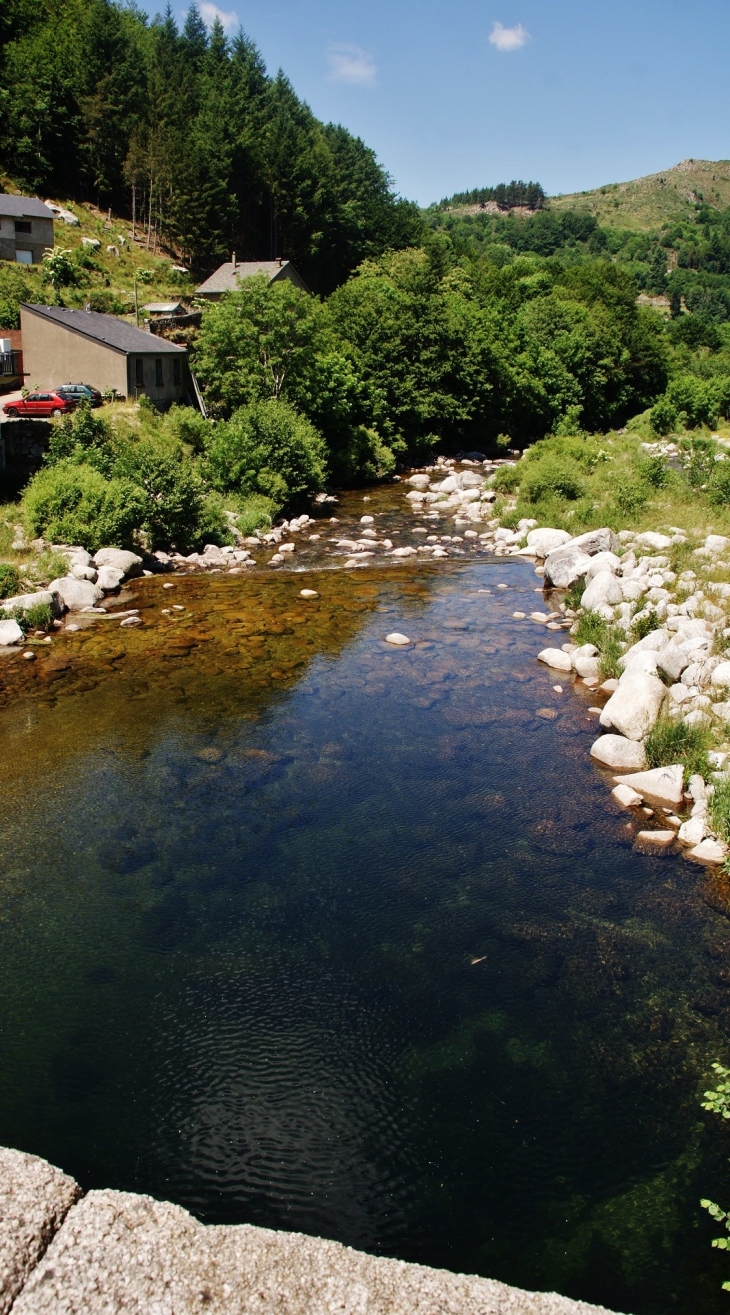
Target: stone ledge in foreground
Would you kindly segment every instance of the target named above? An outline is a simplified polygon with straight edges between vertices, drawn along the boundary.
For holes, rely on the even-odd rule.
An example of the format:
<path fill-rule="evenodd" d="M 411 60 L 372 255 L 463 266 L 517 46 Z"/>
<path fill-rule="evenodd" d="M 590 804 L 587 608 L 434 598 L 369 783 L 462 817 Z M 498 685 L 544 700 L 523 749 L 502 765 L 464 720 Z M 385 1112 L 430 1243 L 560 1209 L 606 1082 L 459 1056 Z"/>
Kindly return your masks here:
<path fill-rule="evenodd" d="M 529 1293 L 494 1281 L 367 1255 L 331 1241 L 246 1225 L 224 1226 L 203 1225 L 178 1206 L 141 1195 L 107 1190 L 93 1191 L 73 1206 L 12 1307 L 12 1315 L 113 1315 L 117 1311 L 129 1315 L 248 1315 L 249 1311 L 267 1315 L 609 1315 L 604 1309 L 551 1294 Z M 23 1158 L 68 1184 L 72 1181 L 33 1156 Z M 29 1172 L 25 1192 L 31 1201 L 35 1180 Z M 0 1226 L 13 1232 L 13 1220 L 6 1217 Z"/>
<path fill-rule="evenodd" d="M 41 1158 L 10 1149 L 0 1148 L 0 1315 L 9 1312 L 17 1295 L 43 1255 L 81 1191 L 75 1181 Z"/>

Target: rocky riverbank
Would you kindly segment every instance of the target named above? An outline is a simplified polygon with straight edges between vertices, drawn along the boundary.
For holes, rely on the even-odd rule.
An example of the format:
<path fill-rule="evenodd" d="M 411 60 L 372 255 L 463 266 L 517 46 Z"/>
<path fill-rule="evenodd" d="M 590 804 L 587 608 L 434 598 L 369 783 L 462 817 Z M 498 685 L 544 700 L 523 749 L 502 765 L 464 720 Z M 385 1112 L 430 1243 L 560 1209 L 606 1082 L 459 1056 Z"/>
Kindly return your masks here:
<path fill-rule="evenodd" d="M 494 492 L 488 488 L 488 469 L 443 474 L 437 466 L 412 474 L 406 498 L 418 512 L 451 513 L 456 523 L 488 521 L 478 540 L 496 554 L 533 558 L 548 604 L 547 611 L 514 614 L 515 619 L 530 621 L 555 631 L 568 630 L 576 638 L 542 649 L 537 658 L 558 674 L 580 681 L 596 694 L 595 713 L 604 732 L 590 749 L 595 762 L 613 774 L 615 800 L 632 812 L 637 822 L 636 846 L 650 852 L 681 848 L 690 859 L 707 866 L 721 866 L 729 855 L 725 839 L 713 826 L 711 801 L 718 786 L 730 781 L 730 746 L 725 739 L 730 721 L 730 538 L 711 533 L 695 544 L 679 528 L 667 527 L 667 532 L 597 529 L 577 536 L 524 518 L 512 529 L 502 527 L 492 511 Z M 646 743 L 659 723 L 704 729 L 715 746 L 706 752 L 707 773 L 688 772 L 683 762 L 649 763 Z M 616 673 L 605 679 L 604 660 L 597 643 L 580 642 L 581 618 L 591 617 L 611 636 Z"/>

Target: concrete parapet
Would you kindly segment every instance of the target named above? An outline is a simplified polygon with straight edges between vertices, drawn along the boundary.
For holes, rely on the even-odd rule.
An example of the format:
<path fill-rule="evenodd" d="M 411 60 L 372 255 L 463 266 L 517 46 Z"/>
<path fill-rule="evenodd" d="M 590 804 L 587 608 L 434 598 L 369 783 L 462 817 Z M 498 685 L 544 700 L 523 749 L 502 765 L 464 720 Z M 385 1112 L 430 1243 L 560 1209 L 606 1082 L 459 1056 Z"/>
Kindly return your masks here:
<path fill-rule="evenodd" d="M 10 1283 L 0 1299 L 0 1315 L 12 1309 L 13 1315 L 108 1315 L 204 1315 L 393 1315 L 611 1315 L 600 1308 L 552 1294 L 526 1292 L 495 1281 L 369 1255 L 327 1240 L 246 1225 L 204 1226 L 181 1207 L 142 1195 L 108 1190 L 92 1191 L 72 1205 L 80 1190 L 73 1181 L 43 1161 L 11 1151 L 0 1151 L 0 1174 L 7 1163 L 14 1188 L 1 1195 L 0 1248 L 1 1279 Z"/>

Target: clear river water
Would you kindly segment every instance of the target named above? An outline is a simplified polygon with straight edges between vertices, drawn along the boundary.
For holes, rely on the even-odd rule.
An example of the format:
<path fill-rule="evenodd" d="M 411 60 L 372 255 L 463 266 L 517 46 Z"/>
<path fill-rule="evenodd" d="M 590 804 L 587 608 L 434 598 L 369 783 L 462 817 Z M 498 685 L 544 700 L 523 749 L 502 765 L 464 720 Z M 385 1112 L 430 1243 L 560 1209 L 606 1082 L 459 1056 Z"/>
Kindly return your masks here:
<path fill-rule="evenodd" d="M 439 565 L 408 561 L 341 571 L 324 542 L 296 555 L 297 568 L 181 578 L 166 592 L 161 577 L 136 581 L 132 591 L 145 623 L 133 631 L 106 617 L 57 636 L 32 662 L 0 661 L 0 1142 L 48 1157 L 84 1184 L 142 1191 L 178 1202 L 207 1222 L 248 1222 L 318 1234 L 376 1252 L 580 1297 L 635 1315 L 720 1315 L 728 1264 L 709 1244 L 717 1229 L 698 1205 L 703 1195 L 730 1204 L 729 1128 L 699 1108 L 712 1061 L 730 1056 L 730 892 L 725 881 L 672 856 L 644 857 L 633 849 L 635 823 L 611 800 L 609 779 L 588 759 L 597 724 L 589 693 L 536 663 L 544 629 L 511 614 L 540 606 L 532 564 L 488 556 L 472 546 Z M 374 492 L 368 507 L 353 493 L 337 509 L 341 533 L 367 510 L 410 542 L 402 495 Z M 413 641 L 400 650 L 383 642 L 396 629 Z"/>

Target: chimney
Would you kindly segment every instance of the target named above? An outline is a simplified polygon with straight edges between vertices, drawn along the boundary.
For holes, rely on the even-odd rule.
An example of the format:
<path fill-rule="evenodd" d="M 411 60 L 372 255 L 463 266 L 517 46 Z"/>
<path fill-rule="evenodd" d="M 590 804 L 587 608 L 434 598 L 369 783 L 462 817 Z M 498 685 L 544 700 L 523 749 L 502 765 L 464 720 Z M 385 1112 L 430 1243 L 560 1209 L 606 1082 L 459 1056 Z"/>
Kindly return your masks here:
<path fill-rule="evenodd" d="M 231 261 L 233 270 L 235 271 L 237 263 L 236 256 L 236 252 L 234 251 L 232 252 Z"/>
<path fill-rule="evenodd" d="M 279 267 L 281 267 L 283 263 L 282 259 L 280 256 L 278 259 L 278 263 Z"/>

